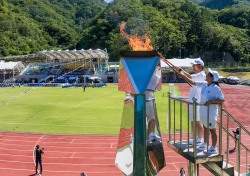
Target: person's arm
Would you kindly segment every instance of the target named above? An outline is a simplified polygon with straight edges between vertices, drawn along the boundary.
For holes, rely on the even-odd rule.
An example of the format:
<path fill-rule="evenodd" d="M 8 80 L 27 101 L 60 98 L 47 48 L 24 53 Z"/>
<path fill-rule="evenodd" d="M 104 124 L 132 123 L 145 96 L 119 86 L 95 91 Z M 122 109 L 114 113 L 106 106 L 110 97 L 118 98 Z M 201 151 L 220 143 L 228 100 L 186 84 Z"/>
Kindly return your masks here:
<path fill-rule="evenodd" d="M 187 78 L 192 79 L 191 75 L 180 67 L 178 66 L 174 66 L 173 68 L 175 69 L 176 73 L 178 73 L 179 76 L 183 77 L 183 76 Z M 181 73 L 182 71 L 182 75 Z"/>
<path fill-rule="evenodd" d="M 182 78 L 183 77 L 186 81 L 187 82 L 189 83 L 187 84 L 193 85 L 191 86 L 195 85 L 195 83 L 192 79 L 190 75 L 190 77 L 186 75 L 189 74 L 188 73 L 182 70 L 181 72 L 180 70 L 179 76 L 180 74 Z M 188 74 L 186 74 L 186 73 L 187 73 Z"/>
<path fill-rule="evenodd" d="M 220 87 L 219 86 L 215 86 L 213 90 L 213 92 L 214 96 L 215 96 L 213 100 L 210 100 L 205 103 L 206 106 L 207 104 L 207 106 L 211 104 L 219 104 L 224 102 L 225 100 L 225 99 Z"/>

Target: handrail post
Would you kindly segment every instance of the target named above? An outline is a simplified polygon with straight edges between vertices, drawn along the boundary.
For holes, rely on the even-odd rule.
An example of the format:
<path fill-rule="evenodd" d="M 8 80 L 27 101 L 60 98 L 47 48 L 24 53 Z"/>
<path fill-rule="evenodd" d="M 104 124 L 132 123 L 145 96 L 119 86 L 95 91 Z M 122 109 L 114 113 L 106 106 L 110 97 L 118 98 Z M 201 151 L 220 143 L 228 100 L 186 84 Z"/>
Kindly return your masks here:
<path fill-rule="evenodd" d="M 171 96 L 170 98 L 171 93 L 169 91 L 168 94 L 168 120 L 167 124 L 168 122 L 167 126 L 168 124 L 169 137 L 169 141 L 168 142 L 172 141 L 171 140 Z"/>
<path fill-rule="evenodd" d="M 237 144 L 237 167 L 238 175 L 240 175 L 240 152 L 241 144 L 240 146 L 241 142 L 241 133 L 242 135 L 241 130 L 241 126 L 239 129 L 239 135 L 240 133 L 238 140 L 236 140 Z"/>
<path fill-rule="evenodd" d="M 226 121 L 227 125 L 227 129 L 226 127 L 227 133 L 227 143 L 226 146 L 227 144 L 226 149 L 226 166 L 228 169 L 229 159 L 229 119 L 228 115 Z M 222 110 L 223 112 L 223 109 Z"/>
<path fill-rule="evenodd" d="M 182 149 L 182 102 L 180 102 L 180 146 Z"/>
<path fill-rule="evenodd" d="M 174 110 L 174 114 L 173 112 L 174 118 L 174 122 L 173 123 L 174 127 L 173 127 L 174 141 L 174 145 L 176 141 L 176 133 L 175 135 L 176 131 L 176 101 L 174 98 L 174 108 L 173 106 Z"/>
<path fill-rule="evenodd" d="M 209 120 L 209 114 L 210 108 L 208 107 L 210 107 L 208 104 L 207 109 L 207 126 L 206 135 L 204 130 L 204 136 L 208 137 L 207 138 L 207 146 L 206 148 L 207 152 L 207 156 L 208 154 L 208 149 L 210 137 L 208 136 L 210 136 L 209 123 L 210 123 Z"/>
<path fill-rule="evenodd" d="M 193 146 L 194 144 L 193 150 L 194 154 L 194 158 L 196 158 L 197 152 L 196 146 L 197 148 L 196 144 L 197 146 L 196 141 L 197 143 L 196 138 L 197 134 L 196 133 L 196 114 L 197 100 L 196 98 L 191 99 L 193 100 Z"/>
<path fill-rule="evenodd" d="M 190 145 L 189 147 L 190 141 L 189 142 L 190 138 L 190 123 L 189 122 L 190 118 L 189 115 L 190 105 L 188 102 L 188 110 L 187 108 L 188 116 L 187 124 L 188 130 L 188 137 L 187 141 L 188 145 L 188 152 L 189 154 Z"/>
<path fill-rule="evenodd" d="M 220 103 L 220 116 L 219 131 L 219 153 L 221 156 L 222 152 L 222 103 Z"/>

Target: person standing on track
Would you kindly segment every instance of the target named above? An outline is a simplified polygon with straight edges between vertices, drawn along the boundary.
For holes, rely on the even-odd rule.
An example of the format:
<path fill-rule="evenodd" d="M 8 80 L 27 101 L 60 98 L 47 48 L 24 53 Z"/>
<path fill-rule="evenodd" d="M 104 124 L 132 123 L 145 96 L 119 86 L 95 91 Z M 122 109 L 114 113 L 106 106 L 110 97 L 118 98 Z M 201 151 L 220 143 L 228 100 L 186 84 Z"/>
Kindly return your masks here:
<path fill-rule="evenodd" d="M 36 145 L 36 147 L 34 151 L 35 157 L 36 157 L 35 161 L 35 165 L 36 169 L 35 167 L 36 171 L 35 169 L 35 174 L 38 174 L 38 163 L 40 166 L 40 174 L 42 174 L 42 156 L 44 153 L 44 148 L 40 149 L 40 146 L 38 145 Z"/>
<path fill-rule="evenodd" d="M 185 171 L 183 166 L 181 166 L 180 171 L 180 176 L 185 176 Z"/>
<path fill-rule="evenodd" d="M 233 131 L 234 135 L 235 143 L 235 147 L 231 150 L 228 152 L 230 153 L 234 152 L 236 150 L 237 146 L 237 141 L 239 141 L 240 135 L 239 127 L 238 129 L 237 127 L 235 131 Z"/>

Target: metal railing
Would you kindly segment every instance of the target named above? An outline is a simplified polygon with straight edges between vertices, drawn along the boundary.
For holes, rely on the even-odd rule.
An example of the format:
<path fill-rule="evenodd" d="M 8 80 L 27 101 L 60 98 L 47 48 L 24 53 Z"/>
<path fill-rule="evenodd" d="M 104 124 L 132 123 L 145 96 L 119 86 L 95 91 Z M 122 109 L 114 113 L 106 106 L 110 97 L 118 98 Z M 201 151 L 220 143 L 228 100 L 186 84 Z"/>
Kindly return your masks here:
<path fill-rule="evenodd" d="M 226 166 L 222 166 L 225 168 L 229 168 L 229 154 L 230 156 L 229 147 L 230 142 L 229 137 L 235 142 L 235 138 L 229 131 L 229 126 L 228 119 L 230 119 L 240 128 L 240 133 L 245 132 L 249 138 L 250 134 L 248 130 L 241 125 L 236 119 L 223 108 L 222 109 L 222 104 L 217 104 L 219 112 L 219 117 L 217 122 L 218 126 L 218 132 L 219 130 L 218 137 L 218 156 L 223 156 L 213 160 L 207 154 L 203 155 L 197 155 L 196 132 L 196 126 L 194 125 L 190 129 L 189 114 L 190 110 L 190 106 L 193 106 L 193 121 L 196 122 L 196 113 L 197 115 L 196 108 L 198 106 L 205 106 L 204 104 L 198 103 L 195 98 L 193 101 L 189 101 L 188 97 L 184 97 L 172 96 L 170 92 L 168 92 L 168 109 L 169 107 L 167 124 L 168 130 L 168 134 L 169 136 L 168 143 L 186 152 L 182 156 L 186 155 L 185 157 L 191 161 L 195 161 L 197 163 L 204 163 L 209 160 L 205 159 L 208 157 L 211 159 L 208 161 L 215 161 L 213 162 L 219 161 L 223 159 L 224 152 L 222 152 L 222 148 L 224 150 L 226 145 Z M 246 152 L 245 159 L 246 157 L 245 165 L 246 169 L 246 173 L 248 173 L 248 162 L 249 148 L 241 142 L 241 135 L 240 137 L 236 142 L 237 146 L 236 165 L 236 170 L 239 175 L 242 166 L 241 162 L 242 154 L 241 152 L 243 148 Z M 207 127 L 209 124 L 209 112 L 210 106 L 217 105 L 213 104 L 214 105 L 207 106 Z M 190 144 L 190 133 L 192 129 L 192 136 L 194 145 L 192 147 Z M 184 117 L 185 112 L 183 110 L 184 105 L 188 115 Z M 225 133 L 226 135 L 226 141 L 222 139 Z M 209 147 L 209 138 L 208 140 L 207 144 Z M 197 159 L 201 161 L 197 162 Z M 179 109 L 177 108 L 179 104 Z M 206 150 L 208 151 L 208 146 Z"/>
<path fill-rule="evenodd" d="M 250 153 L 250 149 L 245 145 L 242 142 L 242 137 L 244 133 L 247 139 L 250 139 L 250 132 L 241 124 L 226 110 L 223 107 L 222 111 L 226 122 L 226 127 L 222 127 L 223 131 L 227 132 L 226 133 L 226 157 L 226 167 L 228 167 L 229 163 L 229 159 L 231 152 L 230 154 L 229 147 L 229 141 L 230 143 L 229 137 L 235 141 L 236 155 L 236 165 L 235 163 L 237 173 L 234 175 L 240 175 L 241 173 L 241 167 L 245 167 L 245 173 L 250 173 L 250 165 L 248 160 L 249 158 Z M 231 121 L 236 125 L 239 130 L 239 136 L 233 135 L 229 132 L 229 120 L 233 120 Z M 245 161 L 242 161 L 242 158 L 245 158 Z M 244 154 L 242 151 L 245 151 L 245 156 Z"/>
<path fill-rule="evenodd" d="M 169 108 L 168 115 L 168 121 L 169 139 L 169 143 L 172 139 L 172 133 L 173 135 L 173 140 L 174 146 L 176 143 L 176 134 L 177 136 L 176 129 L 176 125 L 177 119 L 176 115 L 178 114 L 180 116 L 179 119 L 180 131 L 178 134 L 180 138 L 179 142 L 179 144 L 181 148 L 183 144 L 187 144 L 186 145 L 188 152 L 186 153 L 190 153 L 190 149 L 192 148 L 193 157 L 196 158 L 200 156 L 197 156 L 197 146 L 196 135 L 197 137 L 196 130 L 196 125 L 193 125 L 192 129 L 190 131 L 189 116 L 189 110 L 192 105 L 193 107 L 193 121 L 195 122 L 197 118 L 197 110 L 196 106 L 205 106 L 205 105 L 201 103 L 197 103 L 197 99 L 193 99 L 193 101 L 189 101 L 187 97 L 183 97 L 171 96 L 169 92 L 169 100 L 168 104 Z M 183 134 L 184 129 L 183 120 L 184 122 L 183 113 L 183 106 L 184 104 L 187 108 L 187 119 L 186 117 L 187 125 L 186 123 L 187 129 L 187 137 L 185 138 Z M 218 140 L 219 146 L 218 144 L 219 150 L 219 155 L 223 154 L 222 153 L 222 127 L 223 126 L 219 125 L 219 136 Z M 194 144 L 191 148 L 190 143 L 190 132 L 193 131 L 192 134 L 193 142 Z M 209 114 L 210 106 L 207 106 L 207 122 L 209 125 Z M 180 110 L 177 114 L 176 109 L 176 102 L 178 102 L 180 106 Z M 221 117 L 222 115 L 222 108 L 221 104 L 218 104 L 220 108 L 219 109 L 219 113 Z M 171 103 L 171 99 L 173 102 L 173 112 L 172 110 Z M 173 121 L 173 133 L 172 130 L 172 119 Z M 219 117 L 220 121 L 223 119 Z M 207 144 L 209 145 L 209 138 Z M 212 106 L 216 105 L 217 104 L 213 104 Z M 221 122 L 218 124 L 222 124 Z M 208 148 L 207 146 L 207 150 L 208 152 Z M 173 119 L 172 117 L 173 114 Z"/>

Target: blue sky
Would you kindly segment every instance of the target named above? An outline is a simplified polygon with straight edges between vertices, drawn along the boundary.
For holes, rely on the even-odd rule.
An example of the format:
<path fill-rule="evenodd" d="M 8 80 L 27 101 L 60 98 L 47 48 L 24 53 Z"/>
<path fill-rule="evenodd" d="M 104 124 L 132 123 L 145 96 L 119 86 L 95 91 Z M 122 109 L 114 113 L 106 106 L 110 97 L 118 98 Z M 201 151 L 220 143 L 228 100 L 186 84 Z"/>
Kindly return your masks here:
<path fill-rule="evenodd" d="M 110 2 L 114 0 L 112 0 L 104 0 L 109 3 Z"/>

